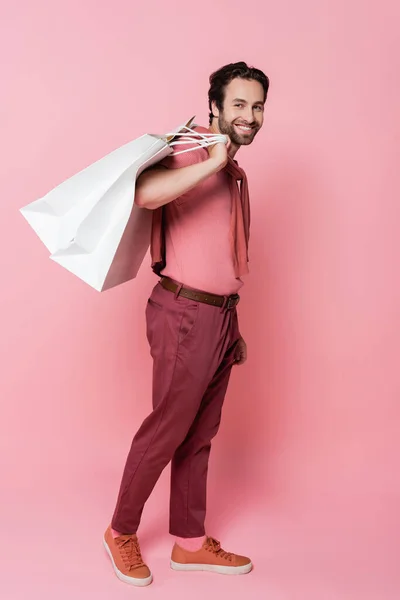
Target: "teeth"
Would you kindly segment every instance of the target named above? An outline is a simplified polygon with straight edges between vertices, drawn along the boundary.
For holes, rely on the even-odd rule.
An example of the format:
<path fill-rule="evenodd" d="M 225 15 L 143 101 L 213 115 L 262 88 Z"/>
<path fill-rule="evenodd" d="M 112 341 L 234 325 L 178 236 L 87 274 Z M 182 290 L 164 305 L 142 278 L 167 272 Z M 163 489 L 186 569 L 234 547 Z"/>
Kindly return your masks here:
<path fill-rule="evenodd" d="M 238 125 L 238 127 L 247 131 L 251 131 L 251 129 L 252 128 L 248 127 L 242 125 Z"/>

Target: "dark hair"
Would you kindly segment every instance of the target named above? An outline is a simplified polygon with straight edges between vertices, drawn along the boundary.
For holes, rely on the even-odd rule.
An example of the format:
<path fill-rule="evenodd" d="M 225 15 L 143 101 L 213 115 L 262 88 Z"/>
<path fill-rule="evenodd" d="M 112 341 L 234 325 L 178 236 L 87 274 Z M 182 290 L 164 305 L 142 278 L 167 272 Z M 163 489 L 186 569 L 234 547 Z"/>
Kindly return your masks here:
<path fill-rule="evenodd" d="M 234 79 L 239 78 L 258 81 L 263 86 L 264 92 L 264 102 L 266 101 L 269 85 L 269 78 L 260 70 L 253 67 L 249 67 L 245 62 L 238 62 L 229 64 L 221 68 L 212 74 L 209 79 L 210 87 L 208 94 L 210 115 L 209 113 L 209 122 L 212 123 L 213 116 L 212 109 L 212 102 L 215 102 L 219 110 L 223 110 L 223 105 L 225 94 L 225 87 Z"/>

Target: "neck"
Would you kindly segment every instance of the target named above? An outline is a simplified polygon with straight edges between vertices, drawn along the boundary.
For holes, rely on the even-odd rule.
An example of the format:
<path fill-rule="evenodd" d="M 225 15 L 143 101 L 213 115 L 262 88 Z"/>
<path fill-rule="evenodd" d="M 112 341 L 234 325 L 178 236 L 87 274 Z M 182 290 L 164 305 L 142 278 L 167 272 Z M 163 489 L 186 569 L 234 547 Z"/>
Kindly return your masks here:
<path fill-rule="evenodd" d="M 230 141 L 229 149 L 228 151 L 228 155 L 233 159 L 238 151 L 241 145 L 237 145 Z M 209 127 L 210 132 L 219 134 L 223 133 L 220 130 L 218 123 L 218 119 L 217 118 L 213 118 L 212 123 Z"/>

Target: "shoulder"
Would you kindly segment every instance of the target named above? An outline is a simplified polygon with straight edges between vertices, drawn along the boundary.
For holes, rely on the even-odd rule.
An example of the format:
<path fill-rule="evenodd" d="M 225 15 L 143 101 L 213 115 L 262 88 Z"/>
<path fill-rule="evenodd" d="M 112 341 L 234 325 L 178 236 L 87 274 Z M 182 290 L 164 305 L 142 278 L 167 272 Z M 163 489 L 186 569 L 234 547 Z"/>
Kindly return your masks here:
<path fill-rule="evenodd" d="M 209 155 L 207 149 L 201 147 L 197 142 L 192 140 L 192 134 L 188 132 L 187 136 L 179 136 L 179 140 L 184 143 L 174 146 L 174 152 L 162 160 L 160 164 L 165 167 L 170 168 L 181 168 L 207 160 Z M 208 129 L 202 126 L 196 126 L 192 129 L 198 134 L 206 133 L 210 133 Z"/>
<path fill-rule="evenodd" d="M 198 125 L 197 125 L 193 128 L 196 132 L 200 133 L 204 133 L 209 134 L 211 133 L 209 129 L 205 127 Z"/>

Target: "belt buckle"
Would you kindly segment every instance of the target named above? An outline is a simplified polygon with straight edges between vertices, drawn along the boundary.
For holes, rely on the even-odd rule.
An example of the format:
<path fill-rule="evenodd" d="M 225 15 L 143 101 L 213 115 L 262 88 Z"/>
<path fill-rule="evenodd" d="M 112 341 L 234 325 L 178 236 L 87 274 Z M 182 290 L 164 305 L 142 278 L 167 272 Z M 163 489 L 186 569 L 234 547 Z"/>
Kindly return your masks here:
<path fill-rule="evenodd" d="M 237 305 L 238 301 L 238 298 L 235 294 L 235 296 L 230 296 L 228 297 L 228 301 L 226 306 L 227 310 L 229 310 L 233 308 Z"/>

